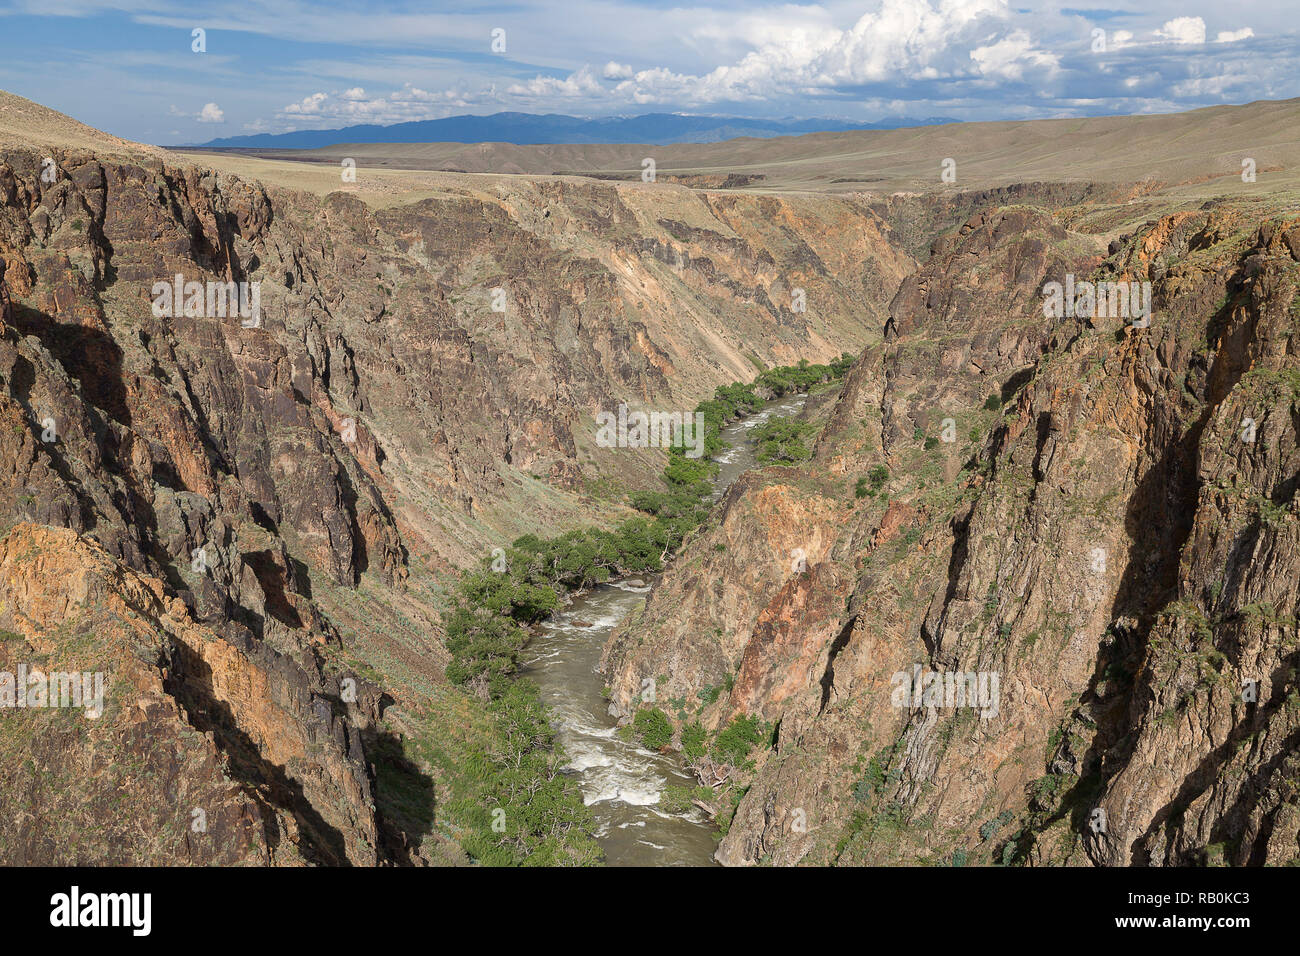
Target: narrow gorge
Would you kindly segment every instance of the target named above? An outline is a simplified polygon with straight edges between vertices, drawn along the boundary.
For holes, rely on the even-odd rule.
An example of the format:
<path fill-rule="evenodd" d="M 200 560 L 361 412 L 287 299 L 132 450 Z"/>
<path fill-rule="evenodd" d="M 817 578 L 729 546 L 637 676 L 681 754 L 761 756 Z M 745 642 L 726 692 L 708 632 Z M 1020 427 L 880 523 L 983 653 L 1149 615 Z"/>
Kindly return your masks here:
<path fill-rule="evenodd" d="M 35 666 L 108 675 L 103 712 L 91 721 L 55 709 L 9 713 L 0 725 L 0 861 L 11 864 L 528 865 L 1235 865 L 1300 863 L 1300 443 L 1300 192 L 1231 192 L 1206 172 L 1164 180 L 1025 176 L 943 189 L 870 191 L 818 170 L 816 188 L 721 176 L 645 182 L 593 175 L 433 172 L 417 182 L 374 176 L 383 189 L 289 187 L 223 168 L 235 159 L 186 156 L 116 140 L 3 93 L 0 150 L 0 279 L 10 302 L 0 340 L 0 672 Z M 595 421 L 621 407 L 705 414 L 715 444 L 701 460 L 664 448 L 605 447 Z M 259 317 L 158 312 L 154 287 L 183 282 L 259 284 Z M 1075 308 L 1083 285 L 1147 288 L 1149 315 Z M 922 675 L 972 675 L 980 708 L 910 693 Z M 1045 308 L 1052 284 L 1070 288 L 1068 313 Z"/>

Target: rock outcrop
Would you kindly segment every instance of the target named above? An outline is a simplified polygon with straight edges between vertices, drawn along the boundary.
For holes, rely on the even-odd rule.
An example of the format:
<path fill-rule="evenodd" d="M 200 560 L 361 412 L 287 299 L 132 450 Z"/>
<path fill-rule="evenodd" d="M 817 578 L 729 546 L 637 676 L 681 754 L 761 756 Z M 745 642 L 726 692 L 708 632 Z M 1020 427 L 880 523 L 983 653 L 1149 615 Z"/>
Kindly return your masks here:
<path fill-rule="evenodd" d="M 307 658 L 293 659 L 250 637 L 231 640 L 196 622 L 179 597 L 169 597 L 163 581 L 134 572 L 74 531 L 23 523 L 0 539 L 0 669 L 93 674 L 103 698 L 74 708 L 7 710 L 3 718 L 6 786 L 0 811 L 9 822 L 0 847 L 10 864 L 238 864 L 299 863 L 375 865 L 378 842 L 370 779 L 355 716 L 350 720 L 336 681 L 329 681 Z"/>
<path fill-rule="evenodd" d="M 726 496 L 715 524 L 681 558 L 634 621 L 613 637 L 604 660 L 616 709 L 631 710 L 642 677 L 661 674 L 660 698 L 683 698 L 711 728 L 738 714 L 757 714 L 776 726 L 774 747 L 760 755 L 717 856 L 724 863 L 1284 864 L 1300 858 L 1296 754 L 1300 528 L 1296 491 L 1300 473 L 1299 221 L 1226 202 L 1165 215 L 1106 245 L 1033 208 L 986 210 L 932 244 L 932 257 L 894 297 L 882 343 L 868 348 L 849 373 L 809 466 L 752 473 Z M 1042 289 L 1070 274 L 1075 279 L 1153 283 L 1150 325 L 1110 315 L 1044 317 Z M 961 706 L 961 697 L 901 698 L 918 673 L 996 676 L 992 706 Z M 787 561 L 795 546 L 807 553 L 806 571 Z"/>
<path fill-rule="evenodd" d="M 424 715 L 448 710 L 438 616 L 448 575 L 520 534 L 622 515 L 622 494 L 592 497 L 589 488 L 649 486 L 662 466 L 658 451 L 629 460 L 594 446 L 594 413 L 621 403 L 682 410 L 761 364 L 827 359 L 875 338 L 885 303 L 914 261 L 888 241 L 889 227 L 862 203 L 833 197 L 783 198 L 557 180 L 486 186 L 469 178 L 434 199 L 376 211 L 343 190 L 321 199 L 178 164 L 159 151 L 108 156 L 53 146 L 0 153 L 0 257 L 9 307 L 0 339 L 0 528 L 15 575 L 0 593 L 8 663 L 72 652 L 63 639 L 108 628 L 94 661 L 117 691 L 136 687 L 145 703 L 116 697 L 102 722 L 29 744 L 36 762 L 22 774 L 21 826 L 0 857 L 31 862 L 302 862 L 327 864 L 456 860 L 453 835 L 433 824 L 440 782 L 405 762 L 386 790 L 382 764 Z M 120 833 L 73 852 L 70 831 L 46 827 L 50 813 L 87 825 L 104 807 L 107 767 L 143 763 L 150 771 L 133 782 Z M 170 314 L 158 297 L 180 275 L 182 283 L 256 285 L 258 314 L 177 301 Z M 196 742 L 166 756 L 141 753 L 149 737 Z M 59 759 L 94 784 L 54 790 Z M 58 586 L 89 575 L 106 582 L 65 600 Z M 207 812 L 207 840 L 184 829 L 193 809 Z M 385 792 L 420 803 L 385 817 Z M 24 750 L 5 748 L 6 776 Z"/>
<path fill-rule="evenodd" d="M 421 202 L 374 209 L 345 188 L 324 197 L 272 188 L 114 142 L 111 155 L 77 145 L 0 151 L 0 285 L 7 297 L 0 349 L 0 671 L 103 674 L 103 713 L 44 707 L 3 710 L 0 861 L 31 863 L 403 864 L 466 861 L 440 807 L 455 797 L 456 763 L 479 758 L 492 731 L 479 704 L 445 683 L 438 619 L 451 573 L 515 537 L 624 516 L 624 491 L 654 486 L 664 459 L 596 447 L 593 414 L 620 404 L 681 411 L 760 366 L 862 353 L 832 400 L 808 403 L 821 434 L 811 463 L 745 474 L 604 653 L 613 709 L 629 715 L 647 678 L 710 732 L 745 714 L 772 728 L 772 746 L 755 753 L 717 857 L 724 863 L 976 862 L 1115 865 L 1289 863 L 1297 859 L 1297 635 L 1300 220 L 1269 198 L 1180 206 L 1148 184 L 1039 183 L 921 195 L 782 193 L 552 177 L 445 177 Z M 1149 324 L 1110 314 L 1044 314 L 1043 286 L 1084 280 L 1152 284 Z M 158 283 L 256 283 L 257 315 L 154 309 Z M 900 700 L 899 691 L 925 672 L 972 675 L 977 701 Z"/>

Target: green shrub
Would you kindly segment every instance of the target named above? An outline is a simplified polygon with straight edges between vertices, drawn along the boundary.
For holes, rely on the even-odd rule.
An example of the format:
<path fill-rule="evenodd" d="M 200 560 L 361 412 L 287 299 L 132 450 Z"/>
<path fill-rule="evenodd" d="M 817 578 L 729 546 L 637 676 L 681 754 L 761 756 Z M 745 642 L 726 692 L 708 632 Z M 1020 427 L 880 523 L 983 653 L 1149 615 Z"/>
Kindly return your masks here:
<path fill-rule="evenodd" d="M 660 795 L 659 809 L 664 812 L 680 814 L 691 810 L 696 799 L 706 803 L 712 803 L 716 796 L 712 789 L 704 786 L 695 786 L 667 785 Z"/>
<path fill-rule="evenodd" d="M 706 731 L 698 721 L 694 721 L 684 727 L 681 734 L 682 751 L 688 758 L 697 759 L 704 756 L 706 749 Z"/>
<path fill-rule="evenodd" d="M 752 749 L 764 741 L 770 734 L 761 718 L 754 716 L 740 716 L 733 719 L 718 735 L 714 744 L 714 752 L 718 759 L 737 765 L 744 765 Z"/>
<path fill-rule="evenodd" d="M 897 782 L 901 775 L 898 769 L 890 770 L 888 766 L 893 756 L 894 747 L 890 746 L 883 749 L 869 759 L 864 775 L 854 787 L 854 796 L 857 801 L 867 803 L 883 795 L 888 788 Z"/>
<path fill-rule="evenodd" d="M 499 831 L 489 826 L 466 838 L 466 849 L 481 863 L 492 865 L 520 864 L 529 866 L 588 865 L 599 863 L 603 852 L 590 834 L 595 824 L 576 784 L 562 770 L 563 754 L 554 741 L 547 714 L 532 683 L 517 680 L 490 707 L 500 729 L 505 751 L 493 756 L 493 788 L 487 800 L 488 819 L 505 828 Z"/>
<path fill-rule="evenodd" d="M 658 808 L 662 812 L 672 814 L 679 814 L 688 811 L 692 806 L 693 787 L 678 785 L 668 785 L 661 791 Z"/>
<path fill-rule="evenodd" d="M 860 498 L 877 495 L 888 480 L 889 476 L 888 468 L 882 464 L 877 464 L 871 468 L 866 476 L 859 478 L 855 486 L 855 497 Z"/>
<path fill-rule="evenodd" d="M 754 429 L 753 435 L 756 447 L 756 460 L 760 463 L 794 463 L 811 459 L 812 451 L 805 443 L 804 439 L 812 429 L 812 425 L 783 418 L 774 418 Z"/>
<path fill-rule="evenodd" d="M 671 744 L 673 732 L 672 724 L 666 714 L 657 707 L 639 709 L 633 720 L 633 732 L 647 749 L 658 751 Z"/>

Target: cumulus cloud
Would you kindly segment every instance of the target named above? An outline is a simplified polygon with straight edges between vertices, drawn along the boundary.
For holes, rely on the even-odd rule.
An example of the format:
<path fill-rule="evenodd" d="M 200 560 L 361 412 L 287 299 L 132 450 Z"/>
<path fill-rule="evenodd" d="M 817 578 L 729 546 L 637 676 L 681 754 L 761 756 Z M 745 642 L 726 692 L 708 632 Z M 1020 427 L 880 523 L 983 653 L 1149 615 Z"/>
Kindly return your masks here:
<path fill-rule="evenodd" d="M 1236 31 L 1222 31 L 1217 34 L 1216 41 L 1220 43 L 1235 42 L 1254 37 L 1254 32 L 1252 28 L 1247 27 Z"/>
<path fill-rule="evenodd" d="M 406 83 L 402 88 L 384 96 L 370 97 L 361 86 L 330 93 L 319 91 L 281 108 L 278 118 L 294 122 L 296 128 L 327 126 L 331 124 L 353 125 L 362 124 L 389 124 L 448 116 L 452 112 L 502 102 L 490 88 L 479 93 L 473 93 L 462 90 L 428 91 Z"/>
<path fill-rule="evenodd" d="M 1203 19 L 1199 17 L 1179 17 L 1168 21 L 1159 29 L 1155 31 L 1155 35 L 1163 39 L 1177 43 L 1190 44 L 1200 44 L 1206 41 L 1206 25 Z"/>
<path fill-rule="evenodd" d="M 1027 68 L 1038 67 L 1053 72 L 1059 65 L 1059 58 L 1035 48 L 1027 32 L 1017 30 L 1007 37 L 993 44 L 980 47 L 970 52 L 970 58 L 978 64 L 981 74 L 1013 80 L 1023 80 Z"/>
<path fill-rule="evenodd" d="M 329 95 L 323 92 L 319 92 L 305 97 L 301 102 L 286 105 L 282 112 L 293 115 L 307 115 L 320 114 L 329 99 Z"/>
<path fill-rule="evenodd" d="M 837 91 L 883 83 L 990 77 L 1021 80 L 1034 71 L 1048 76 L 1059 65 L 1058 57 L 1040 48 L 1025 30 L 1006 28 L 1011 12 L 1005 0 L 884 0 L 878 10 L 868 12 L 843 30 L 816 21 L 818 17 L 805 15 L 792 26 L 788 7 L 766 17 L 752 13 L 735 26 L 755 47 L 736 61 L 698 75 L 660 66 L 637 71 L 611 60 L 601 76 L 619 83 L 604 92 L 609 101 L 635 104 L 672 103 L 691 106 L 758 101 L 781 96 L 832 95 Z M 525 96 L 572 96 L 596 94 L 594 78 L 585 68 L 564 79 L 543 76 L 509 86 L 506 93 Z M 706 22 L 687 38 L 699 46 L 720 40 L 717 23 Z"/>
<path fill-rule="evenodd" d="M 217 124 L 225 122 L 223 110 L 215 103 L 206 103 L 197 113 L 192 113 L 178 109 L 175 105 L 171 105 L 168 111 L 170 115 L 184 118 L 207 124 Z"/>
<path fill-rule="evenodd" d="M 513 84 L 507 87 L 506 92 L 511 95 L 531 97 L 578 97 L 592 94 L 599 95 L 604 93 L 604 89 L 588 67 L 584 67 L 565 78 L 538 76 L 526 82 Z"/>

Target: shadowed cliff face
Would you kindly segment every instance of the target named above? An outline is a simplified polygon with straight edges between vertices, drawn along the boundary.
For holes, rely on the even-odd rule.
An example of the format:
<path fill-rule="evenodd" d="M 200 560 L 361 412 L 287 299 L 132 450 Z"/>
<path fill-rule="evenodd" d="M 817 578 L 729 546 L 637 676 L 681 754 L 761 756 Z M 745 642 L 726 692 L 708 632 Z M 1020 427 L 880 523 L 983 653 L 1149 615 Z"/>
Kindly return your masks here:
<path fill-rule="evenodd" d="M 732 487 L 711 523 L 607 648 L 604 663 L 615 709 L 628 713 L 645 678 L 659 674 L 659 698 L 681 698 L 709 729 L 748 713 L 775 724 L 774 744 L 757 759 L 717 857 L 724 863 L 1001 862 L 1096 864 L 1287 863 L 1300 855 L 1295 767 L 1300 528 L 1295 495 L 1298 478 L 1300 223 L 1292 213 L 1213 204 L 1154 220 L 1106 247 L 1032 208 L 988 209 L 933 243 L 931 260 L 903 282 L 889 310 L 884 342 L 868 347 L 844 381 L 810 465 L 756 472 Z M 1121 317 L 1044 317 L 1041 289 L 1067 277 L 1152 283 L 1153 317 L 1145 329 Z M 997 677 L 996 706 L 962 707 L 959 698 L 899 699 L 915 670 Z M 807 567 L 789 560 L 799 547 Z"/>
<path fill-rule="evenodd" d="M 58 836 L 38 832 L 43 812 L 63 813 L 87 826 L 102 809 L 98 784 L 53 790 L 53 765 L 96 781 L 107 766 L 142 766 L 131 799 L 159 836 L 134 850 L 106 840 L 85 846 L 75 861 L 368 863 L 456 857 L 429 828 L 436 786 L 408 767 L 431 809 L 397 824 L 376 810 L 376 759 L 395 750 L 381 719 L 385 690 L 397 696 L 393 712 L 433 706 L 446 654 L 438 640 L 439 575 L 518 535 L 622 514 L 622 495 L 597 500 L 585 490 L 613 477 L 623 489 L 650 484 L 663 461 L 594 447 L 594 414 L 623 402 L 680 411 L 763 364 L 826 359 L 876 340 L 890 295 L 915 262 L 890 242 L 890 228 L 867 206 L 838 197 L 775 198 L 557 181 L 482 186 L 471 179 L 434 199 L 377 213 L 343 192 L 319 200 L 141 156 L 138 164 L 55 150 L 58 177 L 42 180 L 42 154 L 17 150 L 0 155 L 0 257 L 13 306 L 0 339 L 0 542 L 11 572 L 0 585 L 6 661 L 76 657 L 84 636 L 105 626 L 118 636 L 93 652 L 117 697 L 101 722 L 48 737 L 27 725 L 36 765 L 23 767 L 17 813 L 29 822 L 0 852 L 14 862 L 74 862 Z M 259 282 L 260 325 L 233 315 L 155 315 L 153 286 L 181 274 L 186 282 Z M 187 741 L 167 759 L 144 752 L 152 738 Z M 205 809 L 210 828 L 202 838 L 185 830 L 193 809 Z M 65 597 L 63 575 L 106 582 Z M 378 675 L 397 673 L 401 686 L 377 687 Z"/>

